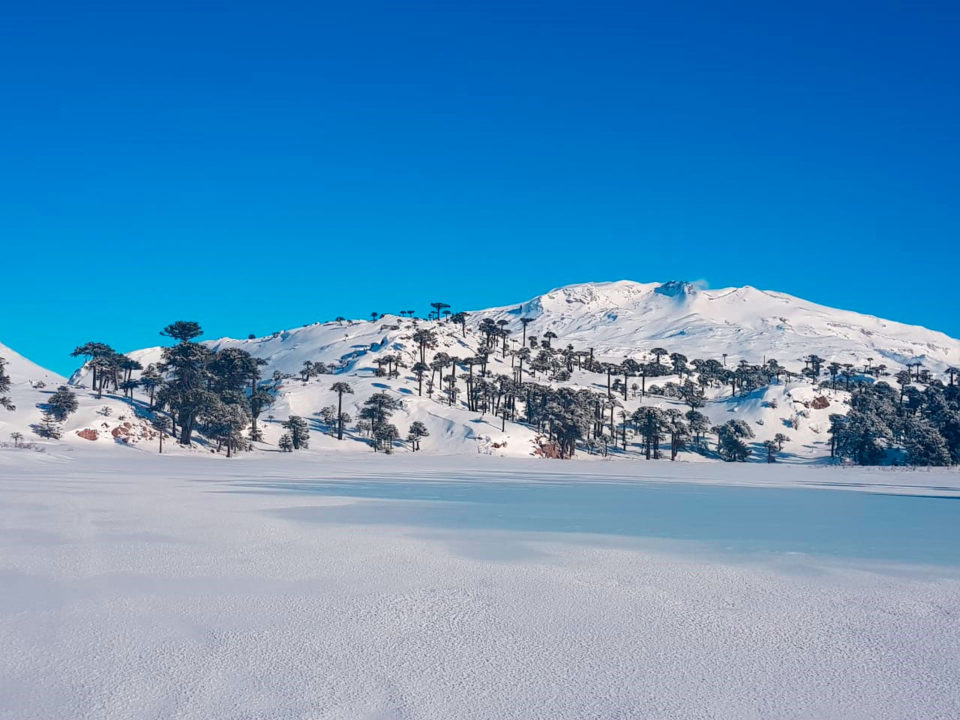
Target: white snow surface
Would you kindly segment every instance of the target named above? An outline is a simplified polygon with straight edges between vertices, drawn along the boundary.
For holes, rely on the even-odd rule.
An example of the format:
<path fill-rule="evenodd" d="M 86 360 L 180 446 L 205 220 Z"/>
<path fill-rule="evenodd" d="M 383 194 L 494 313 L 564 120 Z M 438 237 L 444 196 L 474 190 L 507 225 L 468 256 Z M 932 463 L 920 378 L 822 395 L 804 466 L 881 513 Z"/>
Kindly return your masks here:
<path fill-rule="evenodd" d="M 902 483 L 921 496 L 958 485 L 956 471 L 918 473 L 647 463 L 626 478 L 619 463 L 545 463 L 478 457 L 468 471 L 457 458 L 344 456 L 324 462 L 291 455 L 246 456 L 229 463 L 205 457 L 123 455 L 104 449 L 82 452 L 0 452 L 0 717 L 20 720 L 165 718 L 376 719 L 749 718 L 960 718 L 960 581 L 956 568 L 788 552 L 788 545 L 750 552 L 731 551 L 721 542 L 674 541 L 556 526 L 531 505 L 529 521 L 512 528 L 422 522 L 419 512 L 473 514 L 483 493 L 513 491 L 537 494 L 588 487 L 598 501 L 569 508 L 572 519 L 611 511 L 600 499 L 624 489 L 694 493 L 804 493 L 824 504 L 874 499 L 905 511 L 904 534 L 913 512 L 953 512 L 954 500 L 821 491 L 725 487 L 734 482 L 786 486 L 818 484 L 880 490 Z M 384 498 L 416 483 L 435 486 L 437 499 Z M 679 478 L 717 485 L 664 486 Z"/>

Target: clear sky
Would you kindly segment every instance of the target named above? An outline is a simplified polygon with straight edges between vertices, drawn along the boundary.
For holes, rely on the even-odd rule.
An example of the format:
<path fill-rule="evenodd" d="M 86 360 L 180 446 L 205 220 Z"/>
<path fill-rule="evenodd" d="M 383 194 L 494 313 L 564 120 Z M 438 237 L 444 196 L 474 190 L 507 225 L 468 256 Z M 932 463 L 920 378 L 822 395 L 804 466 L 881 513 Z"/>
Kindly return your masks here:
<path fill-rule="evenodd" d="M 160 327 L 175 319 L 198 319 L 210 336 L 260 334 L 328 318 L 412 309 L 424 312 L 435 299 L 462 310 L 521 301 L 560 285 L 593 280 L 704 280 L 712 287 L 749 284 L 960 335 L 957 296 L 960 217 L 960 2 L 664 3 L 584 1 L 313 2 L 41 0 L 0 6 L 0 247 L 3 282 L 0 341 L 54 370 L 70 371 L 69 351 L 84 340 L 106 341 L 121 351 L 158 343 Z"/>

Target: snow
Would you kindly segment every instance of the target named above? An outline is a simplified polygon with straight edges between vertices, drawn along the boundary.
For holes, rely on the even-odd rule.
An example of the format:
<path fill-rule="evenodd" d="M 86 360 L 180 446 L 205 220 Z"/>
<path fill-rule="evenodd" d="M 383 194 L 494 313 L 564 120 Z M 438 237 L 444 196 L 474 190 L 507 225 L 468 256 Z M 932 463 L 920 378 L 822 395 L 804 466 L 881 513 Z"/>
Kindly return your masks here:
<path fill-rule="evenodd" d="M 484 317 L 508 320 L 511 332 L 520 333 L 520 317 L 534 317 L 526 333 L 539 337 L 549 329 L 558 334 L 557 346 L 593 347 L 598 355 L 618 362 L 626 356 L 636 357 L 658 344 L 692 358 L 718 358 L 726 352 L 734 364 L 742 358 L 754 364 L 773 357 L 792 370 L 801 358 L 814 353 L 828 361 L 863 363 L 869 357 L 892 366 L 919 359 L 934 372 L 960 363 L 960 341 L 939 332 L 820 305 L 782 293 L 747 287 L 708 290 L 674 280 L 664 283 L 641 283 L 626 281 L 578 284 L 556 289 L 524 303 L 474 313 L 475 322 Z"/>
<path fill-rule="evenodd" d="M 468 465 L 459 457 L 300 454 L 247 455 L 227 461 L 209 456 L 159 456 L 96 444 L 50 448 L 46 454 L 0 449 L 0 718 L 351 718 L 952 718 L 960 716 L 960 572 L 959 473 L 949 470 L 919 472 L 677 463 L 553 462 L 476 456 Z"/>

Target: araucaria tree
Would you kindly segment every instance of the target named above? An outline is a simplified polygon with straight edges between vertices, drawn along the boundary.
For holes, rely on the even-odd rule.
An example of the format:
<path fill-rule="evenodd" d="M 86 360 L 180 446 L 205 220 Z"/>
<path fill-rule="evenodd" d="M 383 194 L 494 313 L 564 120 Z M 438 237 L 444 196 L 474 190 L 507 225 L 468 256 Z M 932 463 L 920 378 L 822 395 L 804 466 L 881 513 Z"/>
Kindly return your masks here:
<path fill-rule="evenodd" d="M 414 421 L 409 427 L 407 439 L 411 444 L 411 448 L 415 452 L 420 450 L 420 442 L 422 438 L 429 436 L 429 432 L 424 424 L 420 421 Z"/>
<path fill-rule="evenodd" d="M 383 429 L 388 422 L 393 412 L 399 408 L 399 401 L 385 392 L 377 392 L 370 396 L 365 402 L 359 414 L 361 420 L 368 422 L 375 452 L 388 444 L 392 448 L 392 443 L 399 435 L 394 426 L 392 432 Z"/>
<path fill-rule="evenodd" d="M 718 453 L 723 460 L 727 461 L 742 462 L 747 460 L 751 453 L 749 448 L 744 441 L 753 438 L 754 434 L 748 424 L 742 420 L 730 420 L 723 425 L 713 428 L 718 437 Z"/>
<path fill-rule="evenodd" d="M 342 407 L 344 394 L 353 394 L 353 389 L 348 383 L 342 382 L 336 382 L 331 386 L 331 390 L 338 393 L 337 426 L 337 440 L 343 440 L 343 426 L 344 416 Z"/>
<path fill-rule="evenodd" d="M 179 443 L 188 446 L 197 427 L 209 437 L 217 440 L 218 448 L 226 447 L 228 455 L 246 446 L 241 438 L 242 430 L 250 423 L 255 407 L 257 415 L 273 399 L 268 395 L 261 395 L 257 385 L 262 363 L 240 348 L 227 348 L 215 353 L 193 340 L 201 334 L 200 326 L 194 322 L 179 321 L 168 326 L 161 334 L 178 340 L 178 344 L 163 349 L 163 359 L 157 369 L 164 379 L 156 393 L 155 404 L 157 410 L 167 408 L 180 429 Z M 252 389 L 252 396 L 248 396 L 247 391 Z"/>
<path fill-rule="evenodd" d="M 59 422 L 63 421 L 78 408 L 78 402 L 75 394 L 68 386 L 60 386 L 50 397 L 47 403 L 48 411 L 55 420 Z"/>
<path fill-rule="evenodd" d="M 168 378 L 158 395 L 162 405 L 170 408 L 180 429 L 179 443 L 186 446 L 190 444 L 199 413 L 213 401 L 213 393 L 209 388 L 211 377 L 209 366 L 213 355 L 210 350 L 191 340 L 201 334 L 198 323 L 180 321 L 168 326 L 161 334 L 179 340 L 178 344 L 163 349 L 162 370 Z"/>
<path fill-rule="evenodd" d="M 304 418 L 297 416 L 289 416 L 288 420 L 283 423 L 283 427 L 287 430 L 292 445 L 292 449 L 296 450 L 309 448 L 309 426 Z"/>

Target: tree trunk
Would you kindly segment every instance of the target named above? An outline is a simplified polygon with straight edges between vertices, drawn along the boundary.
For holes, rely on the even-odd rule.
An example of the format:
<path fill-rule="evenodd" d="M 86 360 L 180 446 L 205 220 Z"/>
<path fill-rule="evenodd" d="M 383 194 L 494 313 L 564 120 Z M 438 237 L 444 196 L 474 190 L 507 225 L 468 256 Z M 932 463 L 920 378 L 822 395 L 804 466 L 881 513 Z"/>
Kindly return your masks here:
<path fill-rule="evenodd" d="M 338 394 L 338 440 L 342 440 L 343 423 L 342 410 L 342 392 Z"/>

